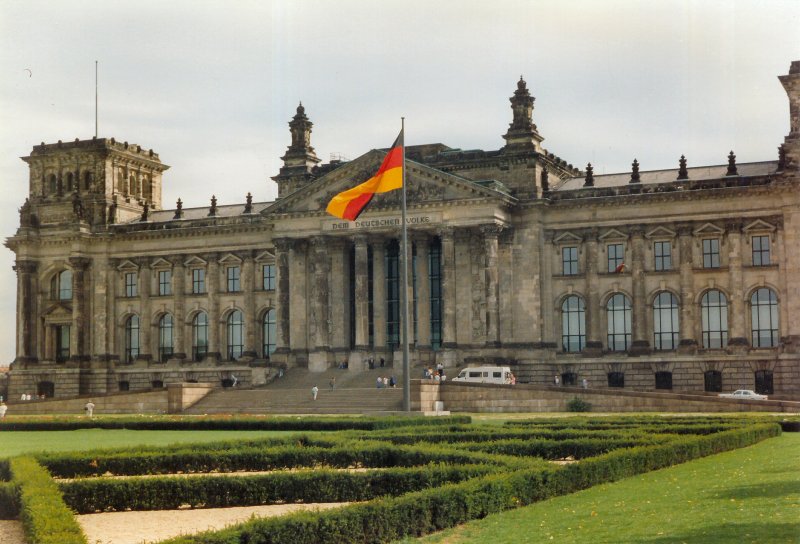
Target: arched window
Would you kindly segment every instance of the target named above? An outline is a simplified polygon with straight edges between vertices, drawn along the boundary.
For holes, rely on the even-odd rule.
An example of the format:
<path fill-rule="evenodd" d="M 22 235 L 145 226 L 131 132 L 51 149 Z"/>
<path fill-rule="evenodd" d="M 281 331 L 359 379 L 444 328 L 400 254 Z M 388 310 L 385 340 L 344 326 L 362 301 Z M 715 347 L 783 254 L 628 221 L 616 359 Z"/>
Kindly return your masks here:
<path fill-rule="evenodd" d="M 68 172 L 66 177 L 67 185 L 67 192 L 72 192 L 75 187 L 74 182 L 74 177 L 72 172 Z"/>
<path fill-rule="evenodd" d="M 193 317 L 192 324 L 192 357 L 194 361 L 202 361 L 208 353 L 208 318 L 206 313 L 200 312 Z"/>
<path fill-rule="evenodd" d="M 776 347 L 778 344 L 778 305 L 776 293 L 768 288 L 759 288 L 753 294 L 751 298 L 751 334 L 753 347 Z"/>
<path fill-rule="evenodd" d="M 701 303 L 702 323 L 702 333 L 703 347 L 709 349 L 717 349 L 726 347 L 728 341 L 727 300 L 724 294 L 718 290 L 710 290 L 703 295 Z"/>
<path fill-rule="evenodd" d="M 134 315 L 129 317 L 125 325 L 125 362 L 130 363 L 134 361 L 139 354 L 140 348 L 140 336 L 139 317 Z"/>
<path fill-rule="evenodd" d="M 653 303 L 654 337 L 654 348 L 657 350 L 672 350 L 678 348 L 679 332 L 679 314 L 678 301 L 676 296 L 669 292 L 663 291 L 656 296 Z"/>
<path fill-rule="evenodd" d="M 607 344 L 609 349 L 613 351 L 626 351 L 631 343 L 631 307 L 630 300 L 623 294 L 617 293 L 610 298 L 607 304 L 607 313 L 608 329 Z"/>
<path fill-rule="evenodd" d="M 236 360 L 241 357 L 243 350 L 243 314 L 240 310 L 235 310 L 228 315 L 227 322 L 227 358 L 230 360 Z"/>
<path fill-rule="evenodd" d="M 584 349 L 586 340 L 585 331 L 585 306 L 583 300 L 574 294 L 565 299 L 562 305 L 562 350 L 568 352 L 579 352 Z"/>
<path fill-rule="evenodd" d="M 173 353 L 173 317 L 169 314 L 165 314 L 159 321 L 159 360 L 162 362 L 166 362 Z"/>
<path fill-rule="evenodd" d="M 269 358 L 270 354 L 274 352 L 276 348 L 276 313 L 274 309 L 271 309 L 264 313 L 262 324 L 263 352 L 262 350 L 264 358 Z"/>
<path fill-rule="evenodd" d="M 92 175 L 90 171 L 86 171 L 84 174 L 84 190 L 88 191 L 91 187 L 92 177 Z"/>
<path fill-rule="evenodd" d="M 134 174 L 130 174 L 129 178 L 129 182 L 130 192 L 131 196 L 138 196 L 139 190 L 136 176 Z"/>
<path fill-rule="evenodd" d="M 54 276 L 51 285 L 51 297 L 56 300 L 67 301 L 72 299 L 72 270 L 64 270 Z"/>
<path fill-rule="evenodd" d="M 51 194 L 56 194 L 57 192 L 57 179 L 54 173 L 49 176 L 48 183 L 49 188 L 48 192 Z"/>

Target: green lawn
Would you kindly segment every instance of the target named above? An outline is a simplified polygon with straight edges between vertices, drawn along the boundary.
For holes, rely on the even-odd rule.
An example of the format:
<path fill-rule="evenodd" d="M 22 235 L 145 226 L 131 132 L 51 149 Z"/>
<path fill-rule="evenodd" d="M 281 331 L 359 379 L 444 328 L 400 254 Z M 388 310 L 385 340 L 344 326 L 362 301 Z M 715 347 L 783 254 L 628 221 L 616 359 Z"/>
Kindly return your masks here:
<path fill-rule="evenodd" d="M 717 455 L 610 484 L 605 484 L 577 493 L 496 515 L 421 539 L 423 543 L 457 544 L 548 543 L 650 543 L 655 544 L 678 543 L 726 544 L 731 543 L 800 543 L 800 433 L 788 433 L 750 447 Z"/>
<path fill-rule="evenodd" d="M 8 457 L 24 453 L 42 451 L 69 451 L 132 446 L 161 446 L 180 443 L 197 443 L 227 440 L 252 439 L 284 436 L 294 434 L 309 434 L 308 432 L 294 431 L 169 431 L 83 429 L 68 431 L 0 431 L 0 458 Z"/>

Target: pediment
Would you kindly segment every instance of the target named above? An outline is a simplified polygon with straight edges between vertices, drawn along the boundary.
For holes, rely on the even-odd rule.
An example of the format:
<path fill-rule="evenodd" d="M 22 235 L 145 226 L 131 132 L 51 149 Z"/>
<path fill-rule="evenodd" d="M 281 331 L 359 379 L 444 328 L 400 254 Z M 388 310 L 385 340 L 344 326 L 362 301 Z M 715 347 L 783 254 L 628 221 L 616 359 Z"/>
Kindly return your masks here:
<path fill-rule="evenodd" d="M 649 239 L 656 238 L 673 238 L 678 234 L 674 231 L 665 227 L 659 226 L 646 233 L 645 237 Z"/>
<path fill-rule="evenodd" d="M 184 262 L 184 266 L 188 268 L 195 267 L 193 268 L 205 267 L 208 262 L 196 256 L 192 256 L 192 257 L 188 259 Z"/>
<path fill-rule="evenodd" d="M 227 265 L 237 265 L 243 262 L 241 258 L 231 253 L 229 253 L 223 257 L 218 261 L 220 264 Z"/>
<path fill-rule="evenodd" d="M 63 304 L 61 303 L 56 303 L 48 308 L 43 312 L 43 316 L 47 318 L 56 320 L 61 319 L 72 319 L 72 310 Z"/>
<path fill-rule="evenodd" d="M 373 150 L 332 171 L 293 193 L 283 198 L 264 210 L 263 214 L 319 213 L 324 211 L 333 196 L 366 181 L 379 169 L 386 152 L 378 150 Z M 514 198 L 495 187 L 488 187 L 468 179 L 433 168 L 407 159 L 406 164 L 406 179 L 407 205 L 410 209 L 415 206 L 441 202 L 494 198 L 513 202 Z M 400 208 L 402 191 L 397 190 L 386 193 L 376 194 L 369 205 L 368 211 Z"/>
<path fill-rule="evenodd" d="M 262 263 L 271 263 L 275 261 L 275 254 L 268 251 L 264 251 L 255 257 L 255 262 Z"/>
<path fill-rule="evenodd" d="M 139 266 L 135 263 L 130 260 L 125 259 L 117 268 L 120 271 L 126 271 L 130 272 L 139 270 Z"/>
<path fill-rule="evenodd" d="M 706 223 L 694 230 L 694 236 L 703 235 L 716 235 L 716 236 L 724 234 L 724 229 L 715 225 L 712 223 Z"/>
<path fill-rule="evenodd" d="M 743 232 L 772 232 L 776 230 L 776 227 L 762 220 L 757 220 L 750 223 L 743 228 Z"/>
<path fill-rule="evenodd" d="M 568 231 L 563 233 L 562 233 L 553 239 L 554 244 L 559 244 L 578 243 L 582 242 L 582 238 L 576 234 Z"/>
<path fill-rule="evenodd" d="M 616 229 L 611 228 L 607 231 L 598 237 L 600 241 L 621 240 L 627 240 L 628 236 L 624 233 Z"/>
<path fill-rule="evenodd" d="M 163 269 L 172 268 L 173 264 L 169 261 L 166 260 L 162 258 L 158 258 L 151 264 L 151 268 L 156 269 Z"/>

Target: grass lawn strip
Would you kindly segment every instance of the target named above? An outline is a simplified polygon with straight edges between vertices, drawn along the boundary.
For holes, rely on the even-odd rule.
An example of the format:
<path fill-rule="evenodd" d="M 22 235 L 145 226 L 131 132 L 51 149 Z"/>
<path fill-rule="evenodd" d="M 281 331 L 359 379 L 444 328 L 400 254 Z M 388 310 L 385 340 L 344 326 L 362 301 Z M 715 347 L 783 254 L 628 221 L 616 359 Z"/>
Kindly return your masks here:
<path fill-rule="evenodd" d="M 519 509 L 498 514 L 420 539 L 403 541 L 429 544 L 530 543 L 651 543 L 655 544 L 680 543 L 727 544 L 731 542 L 788 544 L 800 542 L 800 434 L 788 433 L 751 446 L 600 486 Z"/>

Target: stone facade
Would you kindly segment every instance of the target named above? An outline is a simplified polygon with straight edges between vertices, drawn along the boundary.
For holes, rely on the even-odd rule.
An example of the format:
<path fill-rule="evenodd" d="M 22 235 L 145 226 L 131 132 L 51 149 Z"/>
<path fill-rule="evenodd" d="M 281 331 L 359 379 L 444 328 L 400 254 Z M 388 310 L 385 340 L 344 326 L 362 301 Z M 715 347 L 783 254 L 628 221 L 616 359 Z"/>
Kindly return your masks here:
<path fill-rule="evenodd" d="M 502 148 L 493 151 L 453 149 L 441 144 L 408 146 L 406 156 L 412 337 L 411 355 L 414 365 L 511 364 L 520 381 L 547 385 L 556 374 L 569 381 L 586 378 L 592 386 L 685 391 L 755 388 L 790 397 L 800 391 L 800 273 L 800 61 L 780 80 L 789 95 L 791 126 L 776 160 L 738 165 L 732 151 L 722 165 L 690 167 L 682 156 L 676 169 L 632 172 L 594 176 L 590 164 L 582 171 L 545 149 L 533 118 L 533 98 L 521 78 L 510 101 L 513 114 Z M 25 160 L 30 166 L 30 193 L 20 211 L 20 228 L 5 244 L 17 254 L 17 356 L 9 376 L 9 396 L 34 391 L 57 396 L 146 389 L 180 381 L 255 384 L 265 381 L 266 366 L 297 366 L 316 371 L 345 364 L 357 372 L 371 359 L 392 365 L 400 358 L 400 191 L 377 195 L 357 222 L 341 221 L 324 213 L 330 197 L 367 179 L 379 166 L 386 152 L 375 149 L 352 161 L 321 164 L 311 144 L 311 124 L 301 104 L 290 124 L 292 139 L 275 180 L 279 195 L 276 201 L 225 206 L 165 209 L 161 200 L 162 174 L 167 168 L 154 152 L 106 138 L 36 146 Z"/>

